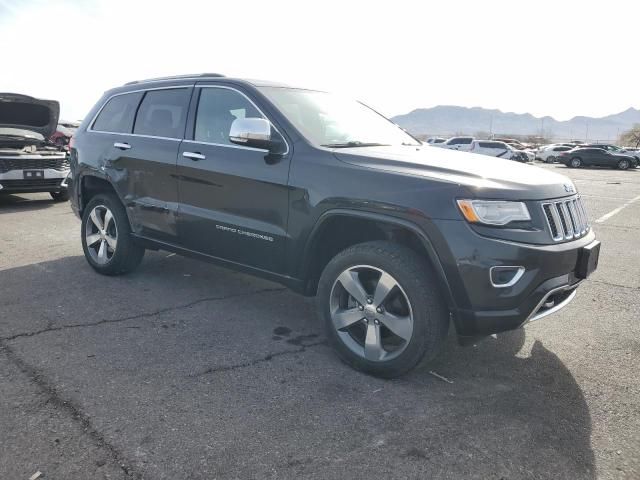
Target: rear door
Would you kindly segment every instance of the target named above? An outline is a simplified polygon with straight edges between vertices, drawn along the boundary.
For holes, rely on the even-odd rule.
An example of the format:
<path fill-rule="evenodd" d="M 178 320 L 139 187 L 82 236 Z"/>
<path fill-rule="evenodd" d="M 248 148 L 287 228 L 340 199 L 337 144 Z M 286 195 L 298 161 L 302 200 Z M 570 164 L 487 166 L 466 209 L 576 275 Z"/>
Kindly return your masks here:
<path fill-rule="evenodd" d="M 117 164 L 127 179 L 128 206 L 134 229 L 139 234 L 162 241 L 175 242 L 177 238 L 178 187 L 176 173 L 178 149 L 183 138 L 192 86 L 176 86 L 145 91 L 136 114 L 132 134 L 114 147 L 121 152 Z"/>
<path fill-rule="evenodd" d="M 267 118 L 248 93 L 231 86 L 213 85 L 198 85 L 194 93 L 188 130 L 178 155 L 178 167 L 180 202 L 179 229 L 181 244 L 192 250 L 235 262 L 278 273 L 282 273 L 288 216 L 288 179 L 290 152 L 274 160 L 267 157 L 268 151 L 232 144 L 229 139 L 229 129 L 236 118 Z M 271 135 L 279 135 L 273 126 Z"/>

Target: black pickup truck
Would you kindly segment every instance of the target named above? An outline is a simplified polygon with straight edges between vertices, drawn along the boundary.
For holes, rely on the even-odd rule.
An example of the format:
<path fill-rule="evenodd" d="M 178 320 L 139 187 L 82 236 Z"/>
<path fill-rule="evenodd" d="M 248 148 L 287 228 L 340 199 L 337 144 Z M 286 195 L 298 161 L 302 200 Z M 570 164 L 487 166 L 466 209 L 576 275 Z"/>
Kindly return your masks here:
<path fill-rule="evenodd" d="M 572 301 L 578 286 L 597 266 L 599 247 L 580 196 L 570 179 L 544 169 L 492 157 L 479 162 L 474 155 L 425 146 L 366 105 L 328 93 L 206 73 L 133 82 L 106 92 L 76 132 L 71 150 L 71 205 L 81 219 L 81 239 L 87 262 L 99 273 L 115 276 L 137 267 L 146 249 L 162 249 L 206 260 L 277 281 L 302 294 L 316 296 L 319 314 L 332 345 L 347 364 L 374 375 L 393 377 L 436 355 L 452 322 L 462 340 L 518 328 L 558 310 Z"/>

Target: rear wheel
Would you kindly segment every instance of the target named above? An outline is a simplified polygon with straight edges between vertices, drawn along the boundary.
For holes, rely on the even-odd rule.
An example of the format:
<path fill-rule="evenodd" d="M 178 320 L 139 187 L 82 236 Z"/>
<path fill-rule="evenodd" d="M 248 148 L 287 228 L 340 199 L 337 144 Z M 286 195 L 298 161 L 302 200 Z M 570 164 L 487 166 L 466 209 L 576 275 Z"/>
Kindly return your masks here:
<path fill-rule="evenodd" d="M 62 190 L 64 191 L 54 192 L 50 192 L 50 194 L 54 202 L 65 202 L 69 200 L 69 194 L 67 190 Z"/>
<path fill-rule="evenodd" d="M 319 313 L 324 322 L 329 341 L 343 361 L 354 368 L 373 375 L 388 378 L 399 376 L 411 369 L 424 358 L 431 359 L 437 354 L 447 333 L 449 317 L 447 309 L 442 300 L 435 277 L 426 261 L 410 249 L 390 242 L 369 242 L 350 247 L 334 257 L 326 267 L 321 276 L 318 289 L 317 304 Z"/>
<path fill-rule="evenodd" d="M 629 160 L 623 159 L 621 159 L 618 163 L 617 168 L 621 170 L 626 170 L 629 168 L 630 164 Z"/>
<path fill-rule="evenodd" d="M 571 159 L 569 163 L 569 166 L 573 168 L 578 168 L 582 166 L 582 161 L 579 157 L 575 157 Z"/>
<path fill-rule="evenodd" d="M 84 208 L 81 230 L 82 244 L 85 256 L 89 264 L 99 273 L 106 275 L 118 275 L 132 271 L 139 265 L 144 255 L 145 249 L 133 242 L 127 215 L 121 201 L 113 194 L 99 194 L 92 198 L 88 205 Z"/>

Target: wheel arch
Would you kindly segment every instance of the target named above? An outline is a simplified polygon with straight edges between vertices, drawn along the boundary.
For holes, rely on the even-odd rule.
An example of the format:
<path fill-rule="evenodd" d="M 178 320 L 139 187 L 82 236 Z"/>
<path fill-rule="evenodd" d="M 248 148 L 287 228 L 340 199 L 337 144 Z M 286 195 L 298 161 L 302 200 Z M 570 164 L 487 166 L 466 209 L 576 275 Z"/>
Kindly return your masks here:
<path fill-rule="evenodd" d="M 326 265 L 338 252 L 354 244 L 374 240 L 386 240 L 396 242 L 406 246 L 424 256 L 434 270 L 450 311 L 455 312 L 456 306 L 450 285 L 441 261 L 428 235 L 412 222 L 401 218 L 383 214 L 345 209 L 335 209 L 323 213 L 317 221 L 307 239 L 303 256 L 304 260 L 301 275 L 304 286 L 304 295 L 315 295 L 319 276 Z M 331 237 L 331 232 L 348 224 L 353 224 L 347 231 L 346 239 L 330 245 L 328 249 L 323 250 L 323 241 Z M 340 238 L 344 238 L 345 229 L 340 229 L 341 234 Z M 356 230 L 360 234 L 353 235 Z"/>
<path fill-rule="evenodd" d="M 82 216 L 85 207 L 90 201 L 92 197 L 100 193 L 113 193 L 121 200 L 114 185 L 107 177 L 90 173 L 84 174 L 78 179 L 78 207 L 79 215 Z"/>

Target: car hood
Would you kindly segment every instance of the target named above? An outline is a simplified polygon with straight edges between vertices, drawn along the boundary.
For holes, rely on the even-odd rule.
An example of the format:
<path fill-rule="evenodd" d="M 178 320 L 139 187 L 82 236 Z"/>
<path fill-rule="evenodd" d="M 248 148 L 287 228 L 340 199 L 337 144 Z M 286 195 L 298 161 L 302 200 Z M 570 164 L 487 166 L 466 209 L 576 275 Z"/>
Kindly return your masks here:
<path fill-rule="evenodd" d="M 573 182 L 567 177 L 542 168 L 513 161 L 483 155 L 444 149 L 437 149 L 427 146 L 414 147 L 408 146 L 391 146 L 387 147 L 364 147 L 334 150 L 334 154 L 339 160 L 357 166 L 423 177 L 432 181 L 452 183 L 465 187 L 477 198 L 485 198 L 529 200 L 537 200 L 567 196 L 577 192 Z"/>
<path fill-rule="evenodd" d="M 6 130 L 10 128 L 15 136 L 15 131 L 23 131 L 34 132 L 40 135 L 46 139 L 50 137 L 57 128 L 60 107 L 59 102 L 52 100 L 43 100 L 24 95 L 11 93 L 0 93 L 0 129 Z"/>

